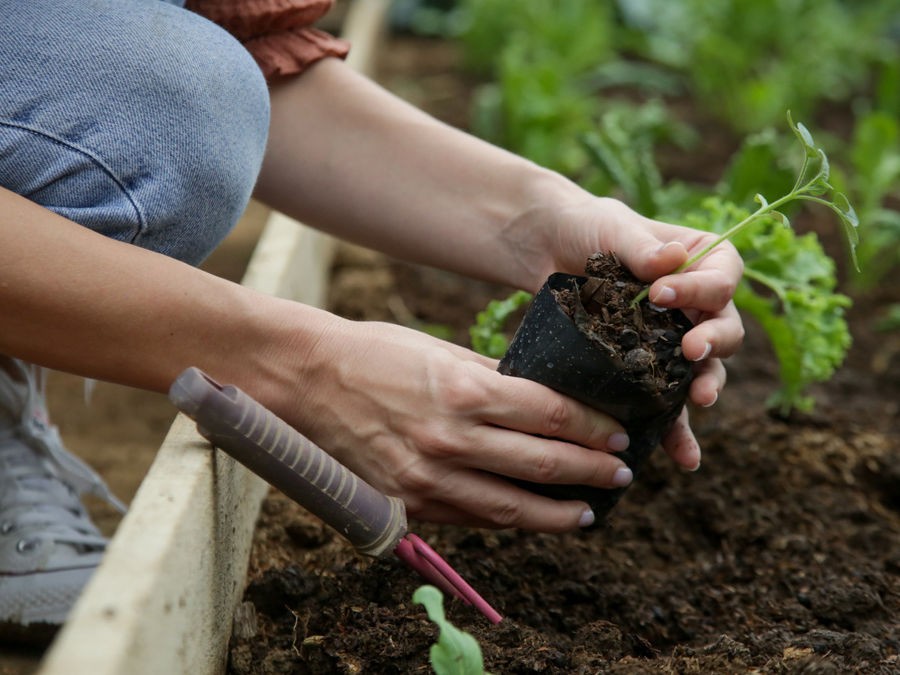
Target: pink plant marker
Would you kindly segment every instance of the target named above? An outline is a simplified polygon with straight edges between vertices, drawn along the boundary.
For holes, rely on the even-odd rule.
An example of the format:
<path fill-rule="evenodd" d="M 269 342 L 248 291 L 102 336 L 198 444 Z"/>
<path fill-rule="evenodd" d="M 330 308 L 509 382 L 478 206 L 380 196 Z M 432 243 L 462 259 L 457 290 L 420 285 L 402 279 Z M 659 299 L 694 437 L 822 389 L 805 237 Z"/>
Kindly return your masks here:
<path fill-rule="evenodd" d="M 400 541 L 394 550 L 395 554 L 421 575 L 426 580 L 434 584 L 444 592 L 454 596 L 477 609 L 495 625 L 502 620 L 502 616 L 476 591 L 435 551 L 424 540 L 412 533 L 408 533 Z"/>

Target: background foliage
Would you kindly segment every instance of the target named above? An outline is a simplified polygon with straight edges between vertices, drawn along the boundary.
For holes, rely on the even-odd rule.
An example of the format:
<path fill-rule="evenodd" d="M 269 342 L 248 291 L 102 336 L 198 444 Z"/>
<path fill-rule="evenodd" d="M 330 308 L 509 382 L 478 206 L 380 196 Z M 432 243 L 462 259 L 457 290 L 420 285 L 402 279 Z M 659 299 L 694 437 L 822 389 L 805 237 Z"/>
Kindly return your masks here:
<path fill-rule="evenodd" d="M 813 130 L 832 162 L 832 185 L 848 195 L 860 218 L 859 273 L 846 272 L 848 266 L 825 253 L 814 232 L 797 235 L 774 224 L 735 241 L 750 271 L 735 299 L 740 310 L 765 328 L 779 362 L 781 381 L 770 402 L 782 411 L 812 406 L 808 385 L 830 378 L 851 344 L 844 314 L 854 293 L 871 291 L 892 278 L 900 265 L 900 17 L 896 0 L 719 0 L 462 0 L 426 9 L 428 28 L 459 39 L 467 67 L 484 79 L 472 111 L 472 127 L 479 135 L 571 177 L 593 193 L 618 196 L 642 214 L 711 231 L 724 226 L 723 219 L 744 213 L 756 193 L 774 197 L 790 190 L 796 171 L 796 154 L 785 119 L 786 110 Z M 713 180 L 684 177 L 665 160 L 679 153 L 709 154 L 714 147 L 727 149 L 726 156 L 710 155 L 710 164 L 723 167 Z M 899 309 L 888 307 L 875 320 L 886 329 L 896 328 Z M 848 289 L 848 296 L 835 291 L 838 285 Z"/>

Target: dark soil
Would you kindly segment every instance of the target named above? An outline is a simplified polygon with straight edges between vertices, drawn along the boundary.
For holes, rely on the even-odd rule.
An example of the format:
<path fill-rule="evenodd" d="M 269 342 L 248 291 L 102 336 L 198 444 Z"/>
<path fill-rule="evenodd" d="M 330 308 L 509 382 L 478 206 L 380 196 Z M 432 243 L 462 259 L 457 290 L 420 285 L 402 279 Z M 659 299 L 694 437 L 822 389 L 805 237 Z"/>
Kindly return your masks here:
<path fill-rule="evenodd" d="M 875 332 L 873 322 L 888 302 L 900 302 L 900 290 L 894 285 L 856 298 L 849 317 L 855 343 L 844 367 L 831 382 L 816 389 L 817 411 L 784 419 L 768 415 L 763 402 L 776 386 L 776 364 L 761 331 L 749 321 L 744 349 L 729 361 L 729 384 L 714 408 L 692 411 L 692 423 L 705 452 L 703 466 L 697 473 L 678 472 L 662 453 L 655 453 L 602 528 L 591 532 L 545 535 L 514 531 L 486 531 L 413 523 L 411 527 L 445 557 L 506 617 L 497 627 L 457 601 L 448 602 L 448 617 L 481 642 L 487 668 L 496 673 L 900 673 L 900 336 Z M 428 649 L 437 631 L 410 597 L 421 582 L 398 561 L 361 559 L 345 542 L 285 497 L 274 493 L 266 500 L 256 536 L 242 618 L 230 650 L 230 674 L 429 672 Z M 345 249 L 335 269 L 331 300 L 335 311 L 359 318 L 445 325 L 458 343 L 468 344 L 466 328 L 487 301 L 510 290 L 467 281 L 449 274 L 400 264 L 356 249 Z M 386 82 L 409 93 L 414 102 L 437 113 L 450 95 L 457 110 L 464 87 L 452 75 L 453 53 L 438 43 L 403 40 L 386 49 Z M 402 78 L 415 62 L 415 87 Z M 834 256 L 842 256 L 839 242 L 824 242 Z"/>
<path fill-rule="evenodd" d="M 534 298 L 498 367 L 500 373 L 530 379 L 571 397 L 620 421 L 630 439 L 629 447 L 618 455 L 638 478 L 647 459 L 659 445 L 684 407 L 693 373 L 681 350 L 681 338 L 693 325 L 680 310 L 666 310 L 645 300 L 631 306 L 646 287 L 610 253 L 598 252 L 588 257 L 583 276 L 557 273 L 550 276 Z M 582 485 L 554 485 L 520 482 L 523 487 L 551 498 L 586 501 L 601 524 L 625 492 L 624 488 L 614 490 L 593 488 Z"/>
<path fill-rule="evenodd" d="M 666 311 L 648 302 L 642 302 L 633 307 L 632 302 L 645 287 L 614 255 L 607 255 L 600 252 L 590 257 L 585 264 L 586 281 L 579 288 L 553 292 L 559 303 L 578 328 L 598 349 L 609 354 L 619 362 L 631 381 L 642 384 L 649 390 L 658 394 L 677 387 L 689 373 L 690 366 L 681 353 L 681 338 L 685 331 L 683 322 L 677 320 L 674 312 Z"/>

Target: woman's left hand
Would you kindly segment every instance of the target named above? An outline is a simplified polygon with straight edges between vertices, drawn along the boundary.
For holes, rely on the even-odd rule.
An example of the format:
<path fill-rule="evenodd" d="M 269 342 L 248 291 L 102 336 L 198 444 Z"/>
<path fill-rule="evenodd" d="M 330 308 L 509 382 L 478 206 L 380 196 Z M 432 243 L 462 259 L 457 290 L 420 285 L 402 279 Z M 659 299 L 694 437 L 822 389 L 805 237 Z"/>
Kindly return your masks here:
<path fill-rule="evenodd" d="M 553 257 L 545 257 L 544 265 L 535 265 L 537 273 L 533 283 L 537 288 L 550 272 L 559 271 L 581 274 L 587 257 L 598 251 L 613 252 L 637 277 L 650 283 L 649 300 L 662 307 L 681 309 L 695 325 L 683 338 L 682 347 L 685 357 L 695 363 L 695 376 L 689 395 L 692 403 L 705 407 L 713 406 L 726 382 L 726 372 L 721 359 L 732 355 L 743 342 L 744 328 L 732 298 L 743 272 L 743 261 L 731 243 L 723 243 L 683 273 L 671 273 L 715 238 L 714 234 L 645 218 L 616 199 L 588 197 L 569 208 L 538 214 L 543 224 L 539 227 L 528 224 L 518 233 L 546 239 L 532 250 L 554 251 Z M 678 464 L 693 470 L 700 465 L 700 448 L 690 427 L 686 408 L 663 443 L 666 451 Z"/>

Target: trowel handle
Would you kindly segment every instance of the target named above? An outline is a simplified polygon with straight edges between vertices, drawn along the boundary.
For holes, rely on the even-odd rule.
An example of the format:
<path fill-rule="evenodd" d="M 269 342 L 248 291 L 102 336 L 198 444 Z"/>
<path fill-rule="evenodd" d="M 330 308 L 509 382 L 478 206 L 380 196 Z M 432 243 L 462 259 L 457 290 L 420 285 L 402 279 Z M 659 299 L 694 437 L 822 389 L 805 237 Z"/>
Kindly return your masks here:
<path fill-rule="evenodd" d="M 393 550 L 407 531 L 405 507 L 401 499 L 383 495 L 293 428 L 238 388 L 219 384 L 197 368 L 188 368 L 174 381 L 168 396 L 176 407 L 196 422 L 199 432 L 212 443 L 325 522 L 350 541 L 360 553 L 376 557 Z"/>

